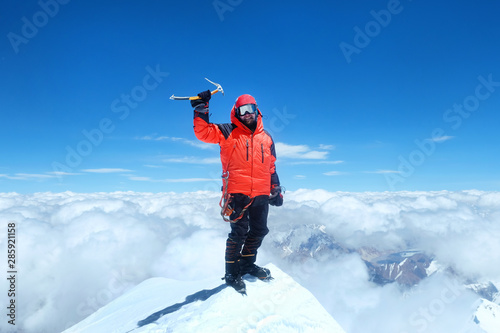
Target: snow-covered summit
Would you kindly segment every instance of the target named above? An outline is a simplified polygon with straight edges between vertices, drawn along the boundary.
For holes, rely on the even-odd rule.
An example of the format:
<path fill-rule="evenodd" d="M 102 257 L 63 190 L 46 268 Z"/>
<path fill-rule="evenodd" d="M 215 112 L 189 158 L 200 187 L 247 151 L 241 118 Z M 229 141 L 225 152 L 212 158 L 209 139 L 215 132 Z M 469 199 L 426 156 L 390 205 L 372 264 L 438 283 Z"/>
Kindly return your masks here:
<path fill-rule="evenodd" d="M 473 322 L 482 329 L 483 332 L 489 332 L 493 333 L 496 332 L 500 332 L 500 305 L 489 301 L 485 299 L 480 299 L 476 304 L 477 307 L 473 317 Z"/>
<path fill-rule="evenodd" d="M 224 285 L 221 280 L 181 281 L 163 278 L 148 279 L 123 295 L 64 332 L 65 333 L 126 333 L 207 332 L 308 332 L 315 333 L 319 332 L 338 333 L 344 332 L 337 322 L 332 318 L 311 293 L 274 265 L 270 264 L 265 266 L 270 269 L 275 279 L 268 282 L 246 279 L 248 296 L 242 296 L 231 288 Z"/>

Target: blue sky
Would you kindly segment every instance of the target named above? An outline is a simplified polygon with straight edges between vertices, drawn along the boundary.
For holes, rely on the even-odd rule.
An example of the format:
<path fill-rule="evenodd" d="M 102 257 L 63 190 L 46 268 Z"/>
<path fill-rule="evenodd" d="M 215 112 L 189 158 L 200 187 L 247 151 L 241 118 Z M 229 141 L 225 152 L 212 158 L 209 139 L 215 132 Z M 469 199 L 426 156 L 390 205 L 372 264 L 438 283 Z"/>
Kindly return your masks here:
<path fill-rule="evenodd" d="M 498 63 L 500 28 L 497 21 L 500 4 L 495 1 L 460 2 L 452 1 L 326 1 L 317 3 L 232 0 L 200 1 L 90 1 L 48 0 L 19 2 L 8 0 L 1 4 L 0 81 L 0 192 L 176 191 L 220 190 L 220 166 L 217 147 L 197 142 L 192 130 L 192 112 L 188 101 L 170 101 L 169 95 L 192 95 L 212 87 L 204 78 L 223 84 L 225 95 L 214 95 L 211 104 L 212 122 L 229 122 L 229 111 L 237 96 L 246 93 L 254 95 L 264 115 L 264 126 L 272 133 L 277 146 L 277 170 L 286 189 L 323 188 L 332 191 L 456 190 L 472 189 L 499 190 L 498 129 L 500 125 L 500 68 Z"/>

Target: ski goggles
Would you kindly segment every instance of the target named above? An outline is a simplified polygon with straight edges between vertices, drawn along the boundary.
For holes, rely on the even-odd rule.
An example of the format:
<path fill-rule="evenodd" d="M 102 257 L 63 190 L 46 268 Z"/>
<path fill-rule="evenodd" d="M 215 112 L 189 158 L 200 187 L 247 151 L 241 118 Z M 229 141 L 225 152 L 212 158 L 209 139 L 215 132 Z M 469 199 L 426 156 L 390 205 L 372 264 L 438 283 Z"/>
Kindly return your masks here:
<path fill-rule="evenodd" d="M 237 109 L 238 114 L 241 116 L 242 116 L 248 113 L 251 114 L 253 114 L 257 112 L 257 105 L 255 104 L 246 104 L 244 105 L 243 105 L 238 108 Z"/>

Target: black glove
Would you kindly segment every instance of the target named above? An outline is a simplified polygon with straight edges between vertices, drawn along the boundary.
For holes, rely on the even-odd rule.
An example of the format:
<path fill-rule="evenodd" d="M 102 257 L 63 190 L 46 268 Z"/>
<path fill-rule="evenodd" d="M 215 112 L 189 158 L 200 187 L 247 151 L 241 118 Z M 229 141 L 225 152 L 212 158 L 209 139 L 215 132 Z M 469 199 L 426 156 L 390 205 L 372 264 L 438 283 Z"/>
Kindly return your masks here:
<path fill-rule="evenodd" d="M 211 91 L 209 90 L 205 91 L 204 91 L 196 95 L 201 98 L 196 100 L 191 100 L 191 103 L 192 107 L 195 107 L 201 104 L 205 104 L 208 108 L 208 103 L 211 98 Z"/>
<path fill-rule="evenodd" d="M 207 103 L 208 103 L 211 98 L 212 95 L 210 90 L 206 90 L 208 91 L 204 91 L 198 94 L 198 96 L 199 96 L 201 100 Z"/>
<path fill-rule="evenodd" d="M 269 198 L 269 204 L 274 206 L 278 206 L 278 207 L 283 205 L 283 199 L 282 190 L 280 186 L 278 184 L 271 189 L 271 194 Z"/>

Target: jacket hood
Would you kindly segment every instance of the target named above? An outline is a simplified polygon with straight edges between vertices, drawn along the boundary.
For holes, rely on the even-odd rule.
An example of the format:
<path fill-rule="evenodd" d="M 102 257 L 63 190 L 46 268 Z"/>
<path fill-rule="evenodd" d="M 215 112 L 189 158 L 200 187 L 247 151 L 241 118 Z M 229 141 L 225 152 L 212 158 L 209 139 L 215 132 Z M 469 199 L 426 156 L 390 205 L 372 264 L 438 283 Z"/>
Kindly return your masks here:
<path fill-rule="evenodd" d="M 246 130 L 251 131 L 245 124 L 240 121 L 236 114 L 236 108 L 242 105 L 249 104 L 253 104 L 258 105 L 252 95 L 245 94 L 238 97 L 235 102 L 231 111 L 231 122 L 237 126 Z M 257 121 L 256 127 L 254 133 L 263 131 L 262 115 L 260 109 L 257 108 L 258 112 L 257 113 L 257 117 L 256 121 Z"/>

